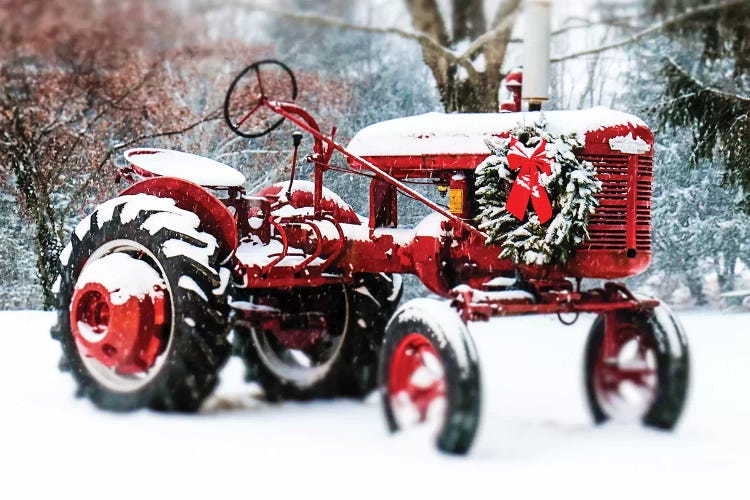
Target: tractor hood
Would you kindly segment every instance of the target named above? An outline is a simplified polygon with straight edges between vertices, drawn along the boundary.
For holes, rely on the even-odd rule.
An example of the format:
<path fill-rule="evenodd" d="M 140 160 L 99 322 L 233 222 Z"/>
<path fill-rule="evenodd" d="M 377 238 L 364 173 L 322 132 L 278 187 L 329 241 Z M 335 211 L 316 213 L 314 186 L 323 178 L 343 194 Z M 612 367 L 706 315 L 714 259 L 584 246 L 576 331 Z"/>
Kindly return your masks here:
<path fill-rule="evenodd" d="M 547 124 L 547 130 L 553 135 L 567 135 L 578 133 L 589 143 L 609 143 L 612 150 L 632 154 L 640 154 L 650 151 L 653 144 L 653 135 L 644 122 L 635 116 L 603 107 L 596 107 L 587 110 L 510 113 L 458 114 L 431 113 L 385 121 L 368 126 L 356 134 L 347 148 L 351 152 L 364 158 L 403 157 L 475 156 L 491 154 L 483 139 L 489 136 L 505 136 L 519 123 L 533 124 L 543 118 Z"/>

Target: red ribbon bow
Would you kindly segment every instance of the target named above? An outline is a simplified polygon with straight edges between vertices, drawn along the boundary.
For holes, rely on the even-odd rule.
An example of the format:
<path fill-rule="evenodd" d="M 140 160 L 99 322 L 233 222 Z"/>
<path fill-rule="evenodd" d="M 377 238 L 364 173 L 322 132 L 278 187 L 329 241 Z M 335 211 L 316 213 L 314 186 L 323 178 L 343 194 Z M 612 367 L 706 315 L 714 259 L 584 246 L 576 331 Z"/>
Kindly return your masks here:
<path fill-rule="evenodd" d="M 549 159 L 545 155 L 546 141 L 542 140 L 530 155 L 531 148 L 526 148 L 513 136 L 510 143 L 510 150 L 507 155 L 507 160 L 511 170 L 518 170 L 517 176 L 509 194 L 505 208 L 518 219 L 523 221 L 528 206 L 529 198 L 531 198 L 532 205 L 539 218 L 540 225 L 545 223 L 552 218 L 552 207 L 547 192 L 539 182 L 539 171 L 551 176 L 551 167 Z"/>

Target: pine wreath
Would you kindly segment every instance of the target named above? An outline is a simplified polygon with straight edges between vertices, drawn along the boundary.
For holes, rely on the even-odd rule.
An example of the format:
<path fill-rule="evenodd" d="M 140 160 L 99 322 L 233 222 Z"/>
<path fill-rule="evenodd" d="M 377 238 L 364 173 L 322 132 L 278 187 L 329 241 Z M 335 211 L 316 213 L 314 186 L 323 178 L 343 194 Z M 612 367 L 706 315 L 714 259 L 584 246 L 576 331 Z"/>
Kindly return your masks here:
<path fill-rule="evenodd" d="M 598 205 L 597 195 L 601 189 L 601 182 L 597 179 L 595 167 L 589 162 L 578 160 L 572 151 L 584 147 L 584 141 L 578 134 L 554 136 L 546 131 L 546 123 L 543 116 L 537 123 L 529 126 L 519 124 L 511 130 L 509 138 L 491 137 L 484 140 L 492 153 L 476 170 L 476 197 L 479 209 L 478 222 L 479 228 L 488 234 L 488 244 L 498 244 L 503 248 L 500 257 L 510 259 L 514 264 L 539 265 L 564 263 L 580 244 L 589 237 L 588 228 L 590 217 Z M 518 174 L 511 170 L 507 159 L 512 138 L 515 138 L 527 148 L 539 147 L 542 140 L 546 141 L 545 155 L 550 161 L 550 175 L 539 172 L 539 184 L 545 189 L 552 206 L 551 219 L 543 224 L 530 204 L 522 221 L 510 213 L 506 207 L 509 194 Z"/>

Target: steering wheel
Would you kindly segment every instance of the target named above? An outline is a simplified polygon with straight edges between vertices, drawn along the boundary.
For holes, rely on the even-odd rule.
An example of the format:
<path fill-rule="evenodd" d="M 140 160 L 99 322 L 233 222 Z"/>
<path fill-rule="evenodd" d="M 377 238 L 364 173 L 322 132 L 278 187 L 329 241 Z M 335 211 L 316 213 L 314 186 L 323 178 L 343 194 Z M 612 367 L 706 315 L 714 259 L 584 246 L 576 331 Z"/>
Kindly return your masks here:
<path fill-rule="evenodd" d="M 227 92 L 224 104 L 224 117 L 227 124 L 234 133 L 244 138 L 255 138 L 268 134 L 279 126 L 285 120 L 263 105 L 269 100 L 294 101 L 297 96 L 297 85 L 295 77 L 290 68 L 280 61 L 268 59 L 256 62 L 247 67 L 234 79 Z"/>

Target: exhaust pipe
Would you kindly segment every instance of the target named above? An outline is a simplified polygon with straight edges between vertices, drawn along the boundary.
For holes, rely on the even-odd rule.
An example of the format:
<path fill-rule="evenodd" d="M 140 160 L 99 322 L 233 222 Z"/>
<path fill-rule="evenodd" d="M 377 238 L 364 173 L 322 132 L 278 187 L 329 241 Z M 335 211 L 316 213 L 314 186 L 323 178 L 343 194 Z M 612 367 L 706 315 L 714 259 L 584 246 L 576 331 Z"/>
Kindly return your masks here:
<path fill-rule="evenodd" d="M 550 47 L 551 21 L 551 0 L 526 0 L 524 4 L 523 26 L 524 48 L 523 89 L 523 100 L 527 102 L 529 111 L 539 111 L 543 102 L 549 100 Z"/>

